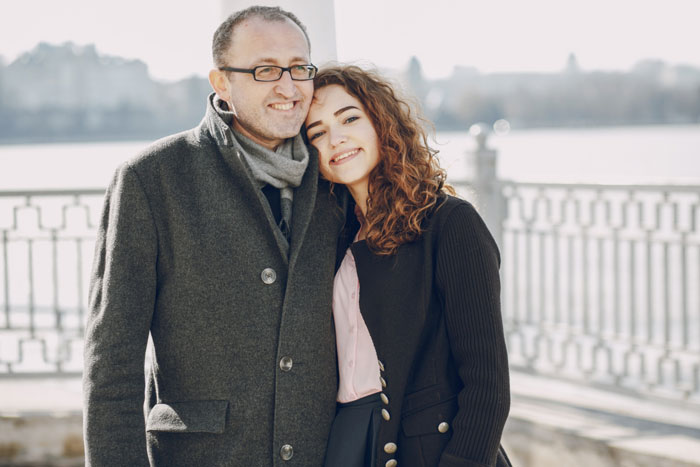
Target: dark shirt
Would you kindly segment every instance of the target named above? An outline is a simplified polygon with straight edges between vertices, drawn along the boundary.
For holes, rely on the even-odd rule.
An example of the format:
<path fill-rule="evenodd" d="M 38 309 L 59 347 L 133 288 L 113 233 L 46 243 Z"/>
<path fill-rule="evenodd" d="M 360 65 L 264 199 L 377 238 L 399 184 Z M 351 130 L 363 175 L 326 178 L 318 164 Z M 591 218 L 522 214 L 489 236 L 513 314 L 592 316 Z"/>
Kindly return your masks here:
<path fill-rule="evenodd" d="M 281 217 L 280 196 L 280 189 L 277 188 L 271 185 L 267 184 L 262 189 L 263 194 L 265 195 L 267 199 L 274 218 L 277 225 L 279 226 L 280 221 Z"/>

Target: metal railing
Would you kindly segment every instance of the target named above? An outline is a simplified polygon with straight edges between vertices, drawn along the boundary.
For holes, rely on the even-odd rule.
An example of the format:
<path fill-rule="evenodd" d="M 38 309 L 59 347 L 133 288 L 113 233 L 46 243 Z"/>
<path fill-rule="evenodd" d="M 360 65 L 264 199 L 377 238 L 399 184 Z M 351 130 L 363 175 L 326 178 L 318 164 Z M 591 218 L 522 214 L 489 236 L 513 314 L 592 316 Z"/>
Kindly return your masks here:
<path fill-rule="evenodd" d="M 511 368 L 518 370 L 661 399 L 700 405 L 700 186 L 530 183 L 501 180 L 496 176 L 497 152 L 487 146 L 487 134 L 480 127 L 472 127 L 477 146 L 466 157 L 474 175 L 471 180 L 455 183 L 463 194 L 477 205 L 501 249 L 502 310 Z"/>
<path fill-rule="evenodd" d="M 82 342 L 87 304 L 87 289 L 93 253 L 96 225 L 100 214 L 104 190 L 82 190 L 0 191 L 0 378 L 14 375 L 35 376 L 69 376 L 80 375 L 82 368 Z"/>
<path fill-rule="evenodd" d="M 499 185 L 504 209 L 501 214 L 502 238 L 503 310 L 511 363 L 514 368 L 680 400 L 700 402 L 700 241 L 700 186 L 605 185 L 516 183 L 501 181 Z"/>
<path fill-rule="evenodd" d="M 501 180 L 496 177 L 496 152 L 487 148 L 485 135 L 477 134 L 477 147 L 469 157 L 475 177 L 470 181 L 452 181 L 456 186 L 470 192 L 501 248 L 502 308 L 511 364 L 515 369 L 684 402 L 700 404 L 700 187 L 671 185 L 615 185 L 528 183 Z M 16 375 L 80 375 L 87 291 L 96 226 L 101 209 L 103 190 L 0 192 L 0 378 Z"/>

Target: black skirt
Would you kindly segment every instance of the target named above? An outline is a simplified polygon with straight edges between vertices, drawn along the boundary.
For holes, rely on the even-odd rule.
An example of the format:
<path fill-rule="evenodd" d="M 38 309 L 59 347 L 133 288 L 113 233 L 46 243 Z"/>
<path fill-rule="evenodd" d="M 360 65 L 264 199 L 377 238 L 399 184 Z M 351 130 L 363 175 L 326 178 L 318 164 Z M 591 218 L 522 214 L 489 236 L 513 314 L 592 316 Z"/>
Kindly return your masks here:
<path fill-rule="evenodd" d="M 338 403 L 335 418 L 333 422 L 328 442 L 324 467 L 372 467 L 376 462 L 376 446 L 380 420 L 380 412 L 381 402 L 379 392 L 348 403 Z"/>

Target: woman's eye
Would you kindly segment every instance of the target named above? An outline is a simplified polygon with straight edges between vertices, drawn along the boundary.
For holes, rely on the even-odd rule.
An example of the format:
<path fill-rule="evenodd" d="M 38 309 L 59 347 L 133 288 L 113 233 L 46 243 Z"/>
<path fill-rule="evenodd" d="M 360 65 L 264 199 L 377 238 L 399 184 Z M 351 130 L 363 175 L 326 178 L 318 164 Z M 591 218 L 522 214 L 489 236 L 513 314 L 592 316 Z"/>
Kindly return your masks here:
<path fill-rule="evenodd" d="M 354 121 L 359 119 L 359 117 L 355 116 L 350 116 L 352 117 L 348 117 L 345 121 L 345 123 L 350 123 Z"/>
<path fill-rule="evenodd" d="M 324 133 L 322 132 L 318 132 L 311 135 L 307 135 L 309 141 L 312 141 L 316 139 L 322 135 Z"/>

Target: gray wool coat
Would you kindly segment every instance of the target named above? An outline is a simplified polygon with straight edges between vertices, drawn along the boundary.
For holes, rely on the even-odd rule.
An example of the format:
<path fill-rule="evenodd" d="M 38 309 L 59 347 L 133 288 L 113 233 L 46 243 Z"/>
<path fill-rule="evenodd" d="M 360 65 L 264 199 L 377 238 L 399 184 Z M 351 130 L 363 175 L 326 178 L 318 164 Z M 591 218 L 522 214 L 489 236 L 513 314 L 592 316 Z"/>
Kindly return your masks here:
<path fill-rule="evenodd" d="M 197 128 L 160 140 L 118 169 L 107 192 L 96 246 L 84 359 L 84 429 L 87 466 L 322 466 L 328 433 L 334 415 L 337 384 L 334 337 L 331 319 L 332 282 L 337 239 L 343 217 L 324 183 L 318 181 L 317 155 L 313 151 L 301 185 L 295 190 L 289 258 L 284 253 L 284 242 L 263 193 L 254 187 L 236 150 L 231 130 L 214 111 L 210 95 L 206 116 Z M 153 344 L 152 361 L 144 382 L 144 357 L 150 333 Z"/>

